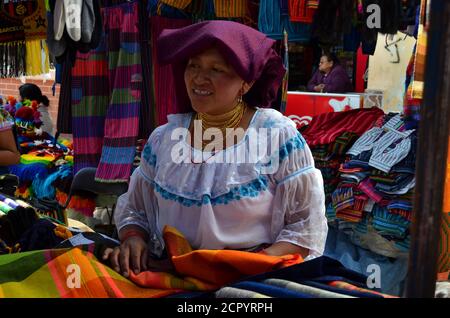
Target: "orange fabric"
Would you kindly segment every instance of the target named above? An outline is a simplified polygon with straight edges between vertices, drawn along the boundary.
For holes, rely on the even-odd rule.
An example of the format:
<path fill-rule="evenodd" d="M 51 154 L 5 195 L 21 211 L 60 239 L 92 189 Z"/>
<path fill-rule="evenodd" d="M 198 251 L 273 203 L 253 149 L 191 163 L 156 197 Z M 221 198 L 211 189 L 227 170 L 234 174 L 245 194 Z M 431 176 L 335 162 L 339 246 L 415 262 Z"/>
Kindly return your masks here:
<path fill-rule="evenodd" d="M 443 208 L 444 212 L 450 212 L 450 139 L 449 137 L 448 152 L 447 160 L 446 171 L 445 189 L 444 192 L 444 206 Z"/>
<path fill-rule="evenodd" d="M 163 234 L 166 244 L 168 253 L 176 270 L 177 276 L 167 273 L 144 272 L 137 275 L 131 274 L 131 280 L 141 286 L 146 286 L 154 288 L 177 288 L 193 290 L 213 290 L 247 276 L 256 275 L 303 262 L 303 258 L 299 254 L 295 254 L 282 256 L 270 256 L 259 253 L 231 250 L 193 250 L 182 234 L 173 228 L 166 226 Z"/>

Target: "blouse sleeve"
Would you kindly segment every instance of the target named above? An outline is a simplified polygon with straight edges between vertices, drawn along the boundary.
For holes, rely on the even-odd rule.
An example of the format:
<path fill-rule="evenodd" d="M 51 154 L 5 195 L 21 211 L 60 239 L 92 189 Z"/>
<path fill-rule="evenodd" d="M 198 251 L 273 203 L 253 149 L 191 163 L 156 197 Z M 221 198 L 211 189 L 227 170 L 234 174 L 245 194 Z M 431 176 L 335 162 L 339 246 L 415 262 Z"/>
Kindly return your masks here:
<path fill-rule="evenodd" d="M 158 150 L 161 137 L 161 133 L 162 127 L 158 127 L 150 136 L 143 150 L 140 166 L 134 171 L 130 179 L 129 187 L 127 192 L 119 197 L 114 218 L 118 231 L 128 225 L 136 225 L 147 231 L 150 235 L 156 233 L 156 219 L 157 203 L 155 199 L 153 182 L 154 174 L 154 170 L 156 163 L 156 154 Z"/>
<path fill-rule="evenodd" d="M 4 109 L 0 106 L 0 131 L 2 131 L 7 130 L 12 128 L 14 124 L 14 121 L 11 115 Z"/>
<path fill-rule="evenodd" d="M 281 137 L 280 158 L 280 164 L 277 172 L 273 175 L 276 186 L 274 202 L 273 229 L 282 229 L 274 232 L 276 242 L 282 241 L 291 243 L 309 249 L 308 259 L 322 255 L 324 250 L 328 229 L 325 213 L 325 198 L 322 174 L 314 165 L 314 160 L 309 148 L 301 134 L 294 128 L 288 127 Z"/>

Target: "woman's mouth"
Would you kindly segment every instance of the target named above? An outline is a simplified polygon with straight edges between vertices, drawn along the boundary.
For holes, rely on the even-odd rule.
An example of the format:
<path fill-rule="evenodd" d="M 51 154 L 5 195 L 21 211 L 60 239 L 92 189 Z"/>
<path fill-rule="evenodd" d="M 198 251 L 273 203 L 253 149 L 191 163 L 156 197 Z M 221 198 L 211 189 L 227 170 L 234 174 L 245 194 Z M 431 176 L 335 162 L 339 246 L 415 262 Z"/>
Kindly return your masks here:
<path fill-rule="evenodd" d="M 212 92 L 207 90 L 196 89 L 192 89 L 192 91 L 195 95 L 202 96 L 208 96 L 212 95 Z"/>

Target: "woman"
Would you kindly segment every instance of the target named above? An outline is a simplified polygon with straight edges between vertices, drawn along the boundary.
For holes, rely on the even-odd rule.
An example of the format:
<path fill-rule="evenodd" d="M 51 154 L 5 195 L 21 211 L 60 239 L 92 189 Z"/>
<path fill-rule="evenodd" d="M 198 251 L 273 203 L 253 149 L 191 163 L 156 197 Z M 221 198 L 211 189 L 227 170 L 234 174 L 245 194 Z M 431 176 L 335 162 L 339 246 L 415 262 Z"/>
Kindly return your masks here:
<path fill-rule="evenodd" d="M 42 95 L 41 89 L 36 85 L 31 83 L 27 83 L 19 86 L 20 102 L 27 99 L 33 101 L 38 101 L 38 106 L 37 110 L 39 111 L 41 115 L 40 119 L 42 122 L 42 126 L 40 127 L 43 131 L 48 133 L 51 136 L 53 136 L 53 122 L 48 110 L 49 104 L 49 100 L 46 95 Z"/>
<path fill-rule="evenodd" d="M 311 152 L 292 121 L 273 109 L 265 109 L 275 98 L 285 71 L 281 59 L 272 48 L 275 42 L 258 31 L 238 23 L 226 21 L 209 21 L 174 30 L 165 30 L 158 39 L 159 63 L 172 63 L 179 109 L 183 107 L 189 112 L 169 116 L 167 124 L 159 127 L 152 133 L 144 149 L 141 165 L 132 175 L 128 192 L 119 198 L 115 215 L 121 246 L 104 252 L 104 259 L 110 259 L 113 268 L 128 277 L 130 267 L 136 274 L 152 265 L 152 259 L 163 256 L 162 228 L 166 225 L 174 226 L 183 234 L 194 248 L 215 249 L 261 250 L 268 255 L 279 255 L 295 253 L 311 258 L 322 254 L 327 233 L 322 175 L 315 167 Z M 252 142 L 265 150 L 268 155 L 256 156 L 258 160 L 225 160 L 233 152 L 246 158 L 255 154 Z M 229 138 L 234 129 L 243 132 L 235 137 Z"/>
<path fill-rule="evenodd" d="M 352 91 L 352 86 L 349 78 L 344 68 L 340 65 L 338 60 L 336 56 L 331 53 L 327 53 L 322 56 L 319 63 L 319 67 L 311 79 L 308 83 L 307 87 L 309 91 L 315 92 L 334 93 L 344 93 Z"/>
<path fill-rule="evenodd" d="M 7 166 L 12 165 L 19 163 L 20 158 L 20 154 L 18 150 L 17 150 L 15 138 L 12 129 L 14 125 L 13 119 L 6 110 L 4 110 L 0 105 L 0 175 L 7 174 L 8 172 Z"/>

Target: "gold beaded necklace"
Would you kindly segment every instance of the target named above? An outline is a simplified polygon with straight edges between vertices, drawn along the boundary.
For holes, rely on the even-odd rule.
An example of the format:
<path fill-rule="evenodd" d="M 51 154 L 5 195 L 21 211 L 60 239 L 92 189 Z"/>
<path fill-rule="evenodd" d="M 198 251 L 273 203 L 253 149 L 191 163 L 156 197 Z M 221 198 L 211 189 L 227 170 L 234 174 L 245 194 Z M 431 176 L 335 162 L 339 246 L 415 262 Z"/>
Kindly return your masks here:
<path fill-rule="evenodd" d="M 230 111 L 226 113 L 219 115 L 209 115 L 205 113 L 197 113 L 195 119 L 197 120 L 201 120 L 203 133 L 207 128 L 216 128 L 221 129 L 222 135 L 225 139 L 219 140 L 218 141 L 214 140 L 212 143 L 218 142 L 223 144 L 223 140 L 226 140 L 226 130 L 228 128 L 236 128 L 240 123 L 246 110 L 247 106 L 245 102 L 239 101 L 236 107 L 235 107 Z M 202 140 L 203 147 L 212 142 Z"/>

